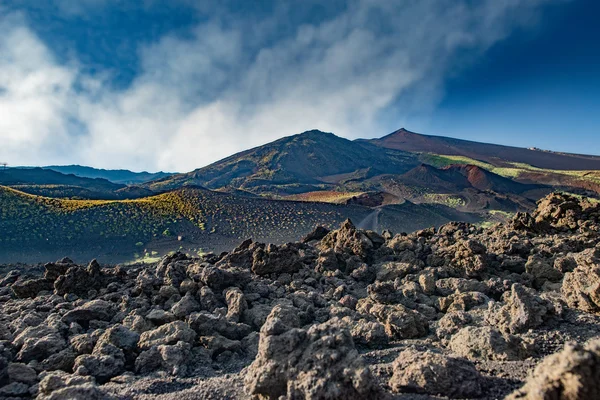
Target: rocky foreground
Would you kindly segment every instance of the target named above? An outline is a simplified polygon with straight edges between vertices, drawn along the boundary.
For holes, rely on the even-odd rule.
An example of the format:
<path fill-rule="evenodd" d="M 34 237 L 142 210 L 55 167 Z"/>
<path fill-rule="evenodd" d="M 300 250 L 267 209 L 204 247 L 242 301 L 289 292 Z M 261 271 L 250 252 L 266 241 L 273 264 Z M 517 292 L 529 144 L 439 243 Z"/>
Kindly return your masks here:
<path fill-rule="evenodd" d="M 511 222 L 485 230 L 459 222 L 406 235 L 357 230 L 349 220 L 333 232 L 320 227 L 300 242 L 277 246 L 247 241 L 231 252 L 191 259 L 180 253 L 164 258 L 158 265 L 103 268 L 94 260 L 87 266 L 76 265 L 67 259 L 46 265 L 38 276 L 35 269 L 10 271 L 0 281 L 0 397 L 51 399 L 248 399 L 418 399 L 437 398 L 600 399 L 600 206 L 567 195 L 553 194 L 540 201 L 534 214 L 518 214 Z"/>

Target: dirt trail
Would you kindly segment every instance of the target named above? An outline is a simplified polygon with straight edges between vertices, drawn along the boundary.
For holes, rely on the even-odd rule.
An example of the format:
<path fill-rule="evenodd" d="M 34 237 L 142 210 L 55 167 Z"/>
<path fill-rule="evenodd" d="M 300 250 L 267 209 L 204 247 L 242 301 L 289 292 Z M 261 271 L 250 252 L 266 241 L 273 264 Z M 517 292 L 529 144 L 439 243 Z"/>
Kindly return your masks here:
<path fill-rule="evenodd" d="M 358 228 L 367 230 L 378 231 L 379 223 L 379 217 L 381 212 L 381 208 L 377 208 L 370 214 L 366 217 L 358 224 Z"/>

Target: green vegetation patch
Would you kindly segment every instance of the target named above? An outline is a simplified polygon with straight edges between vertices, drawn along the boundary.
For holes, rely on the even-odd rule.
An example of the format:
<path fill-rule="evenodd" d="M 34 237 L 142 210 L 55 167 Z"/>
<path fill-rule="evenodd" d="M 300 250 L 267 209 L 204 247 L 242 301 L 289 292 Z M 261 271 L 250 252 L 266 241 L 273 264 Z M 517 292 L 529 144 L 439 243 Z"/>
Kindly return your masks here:
<path fill-rule="evenodd" d="M 526 173 L 539 173 L 563 175 L 580 179 L 595 183 L 600 185 L 600 171 L 588 170 L 559 170 L 538 168 L 525 163 L 507 162 L 512 167 L 498 167 L 488 163 L 463 156 L 428 154 L 421 154 L 421 161 L 439 168 L 451 165 L 475 165 L 501 176 L 508 178 L 517 178 Z"/>
<path fill-rule="evenodd" d="M 427 193 L 423 195 L 424 200 L 428 203 L 441 204 L 453 208 L 457 208 L 466 206 L 466 201 L 462 197 L 454 195 L 448 194 Z"/>

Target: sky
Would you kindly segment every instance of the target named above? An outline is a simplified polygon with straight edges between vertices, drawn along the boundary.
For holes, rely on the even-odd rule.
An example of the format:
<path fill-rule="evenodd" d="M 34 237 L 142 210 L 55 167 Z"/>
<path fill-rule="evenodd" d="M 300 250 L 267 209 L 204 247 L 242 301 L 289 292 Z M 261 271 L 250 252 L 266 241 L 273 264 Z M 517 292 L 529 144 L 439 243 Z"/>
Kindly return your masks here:
<path fill-rule="evenodd" d="M 103 168 L 182 172 L 199 168 L 234 153 L 306 130 L 319 129 L 350 139 L 380 137 L 402 127 L 416 132 L 487 142 L 600 155 L 600 26 L 594 18 L 600 13 L 600 2 L 593 0 L 297 0 L 218 0 L 0 0 L 0 160 L 13 165 L 80 164 Z"/>

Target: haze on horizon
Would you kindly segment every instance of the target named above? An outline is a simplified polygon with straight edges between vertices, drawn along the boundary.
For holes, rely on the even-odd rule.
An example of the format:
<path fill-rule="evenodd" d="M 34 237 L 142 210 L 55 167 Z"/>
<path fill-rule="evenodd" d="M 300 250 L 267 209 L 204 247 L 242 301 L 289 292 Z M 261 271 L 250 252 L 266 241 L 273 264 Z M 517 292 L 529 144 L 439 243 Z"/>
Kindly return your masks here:
<path fill-rule="evenodd" d="M 6 0 L 0 4 L 0 160 L 15 165 L 79 164 L 113 169 L 189 171 L 245 149 L 311 129 L 321 129 L 349 139 L 380 137 L 403 126 L 412 131 L 493 143 L 587 154 L 600 154 L 597 138 L 600 119 L 600 50 L 596 39 L 600 34 L 595 18 L 600 5 L 590 0 L 563 0 L 457 1 L 442 3 L 434 1 L 334 0 L 323 5 L 316 1 L 200 2 L 190 0 L 123 2 L 108 0 Z"/>

